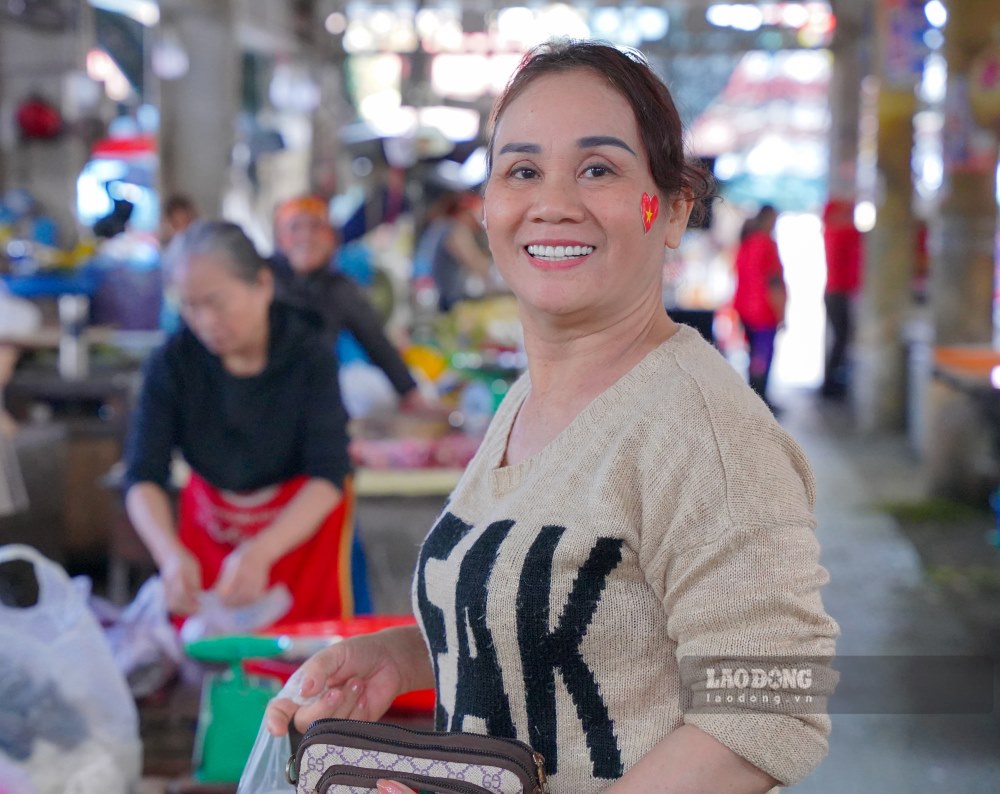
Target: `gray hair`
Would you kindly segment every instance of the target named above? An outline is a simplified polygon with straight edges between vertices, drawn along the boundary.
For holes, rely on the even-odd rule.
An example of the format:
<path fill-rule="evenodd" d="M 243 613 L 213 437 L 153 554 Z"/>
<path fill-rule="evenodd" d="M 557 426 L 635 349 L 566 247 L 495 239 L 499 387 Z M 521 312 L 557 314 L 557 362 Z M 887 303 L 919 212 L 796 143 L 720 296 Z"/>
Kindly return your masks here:
<path fill-rule="evenodd" d="M 177 268 L 187 263 L 194 256 L 213 254 L 221 256 L 226 262 L 232 275 L 249 284 L 257 283 L 261 271 L 268 268 L 266 261 L 261 257 L 253 243 L 239 226 L 231 222 L 198 220 L 194 222 L 171 240 L 162 256 L 162 268 L 167 277 L 171 276 Z"/>

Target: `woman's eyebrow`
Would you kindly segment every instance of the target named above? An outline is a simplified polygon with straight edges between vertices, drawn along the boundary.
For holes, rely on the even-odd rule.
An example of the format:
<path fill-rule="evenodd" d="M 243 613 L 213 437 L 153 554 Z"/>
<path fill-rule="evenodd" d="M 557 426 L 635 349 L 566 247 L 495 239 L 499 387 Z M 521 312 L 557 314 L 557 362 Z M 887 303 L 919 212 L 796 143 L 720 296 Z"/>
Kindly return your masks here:
<path fill-rule="evenodd" d="M 583 149 L 604 146 L 614 146 L 626 150 L 634 156 L 637 156 L 633 149 L 621 139 L 614 136 L 587 136 L 577 140 L 577 147 Z M 499 154 L 513 153 L 528 154 L 541 154 L 541 145 L 524 142 L 512 142 L 501 147 Z"/>
<path fill-rule="evenodd" d="M 538 144 L 514 142 L 505 145 L 500 149 L 499 154 L 513 153 L 530 154 L 537 154 L 541 153 L 541 148 Z"/>
<path fill-rule="evenodd" d="M 626 144 L 623 140 L 613 136 L 589 136 L 578 139 L 577 144 L 578 148 L 591 148 L 603 146 L 613 146 L 624 149 L 636 157 L 636 154 L 631 147 Z"/>

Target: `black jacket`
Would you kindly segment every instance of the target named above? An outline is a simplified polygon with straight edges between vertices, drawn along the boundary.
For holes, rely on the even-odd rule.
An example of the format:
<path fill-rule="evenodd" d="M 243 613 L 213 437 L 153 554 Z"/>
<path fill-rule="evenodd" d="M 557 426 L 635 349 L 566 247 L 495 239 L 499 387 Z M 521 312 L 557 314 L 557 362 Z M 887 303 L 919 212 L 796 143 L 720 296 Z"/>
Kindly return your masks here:
<path fill-rule="evenodd" d="M 226 372 L 219 357 L 212 354 L 186 326 L 171 336 L 147 361 L 140 398 L 131 422 L 126 445 L 126 488 L 142 480 L 168 486 L 171 454 L 178 449 L 195 472 L 218 488 L 243 492 L 282 482 L 297 475 L 327 479 L 339 487 L 350 470 L 345 410 L 341 401 L 335 362 L 321 333 L 308 316 L 276 301 L 271 306 L 268 362 L 261 374 L 241 378 Z"/>
<path fill-rule="evenodd" d="M 279 299 L 297 308 L 312 312 L 320 319 L 331 351 L 341 330 L 347 330 L 355 337 L 376 366 L 384 372 L 398 394 L 403 395 L 417 386 L 400 354 L 383 332 L 379 318 L 359 286 L 347 276 L 328 268 L 324 268 L 304 276 L 296 274 L 282 257 L 276 256 L 270 260 L 275 276 L 276 294 Z"/>

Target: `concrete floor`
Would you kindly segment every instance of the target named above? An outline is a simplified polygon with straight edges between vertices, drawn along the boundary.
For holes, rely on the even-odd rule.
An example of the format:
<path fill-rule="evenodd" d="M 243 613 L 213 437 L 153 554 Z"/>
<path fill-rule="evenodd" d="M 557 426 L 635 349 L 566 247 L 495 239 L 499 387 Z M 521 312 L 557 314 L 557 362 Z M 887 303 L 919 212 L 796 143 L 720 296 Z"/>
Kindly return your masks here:
<path fill-rule="evenodd" d="M 871 656 L 996 655 L 963 620 L 924 575 L 917 554 L 896 523 L 879 505 L 921 499 L 923 483 L 918 462 L 902 436 L 880 437 L 864 436 L 854 429 L 846 406 L 819 402 L 811 393 L 791 392 L 779 396 L 786 409 L 781 421 L 803 446 L 811 461 L 818 481 L 817 513 L 823 562 L 832 577 L 824 595 L 827 608 L 841 624 L 838 655 Z M 836 792 L 940 792 L 944 794 L 994 794 L 1000 790 L 1000 720 L 995 710 L 985 715 L 834 714 L 829 756 L 814 774 L 790 790 L 798 794 L 832 794 Z"/>

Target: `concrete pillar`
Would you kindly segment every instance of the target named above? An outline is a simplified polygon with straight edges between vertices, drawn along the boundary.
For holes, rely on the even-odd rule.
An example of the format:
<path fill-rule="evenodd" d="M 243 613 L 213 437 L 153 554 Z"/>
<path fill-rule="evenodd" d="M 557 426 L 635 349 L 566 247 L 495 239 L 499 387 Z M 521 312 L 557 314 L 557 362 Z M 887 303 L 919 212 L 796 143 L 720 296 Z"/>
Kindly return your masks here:
<path fill-rule="evenodd" d="M 219 217 L 227 184 L 239 101 L 240 71 L 231 0 L 160 0 L 161 24 L 172 26 L 189 57 L 189 69 L 181 79 L 159 81 L 160 132 L 159 136 L 161 197 L 177 192 L 191 196 L 205 217 Z"/>
<path fill-rule="evenodd" d="M 868 4 L 853 0 L 840 0 L 832 3 L 837 20 L 837 26 L 830 48 L 833 61 L 830 89 L 830 108 L 831 118 L 828 187 L 830 197 L 855 198 L 857 190 L 856 182 L 862 81 L 870 67 L 870 37 L 865 35 L 870 11 Z"/>
<path fill-rule="evenodd" d="M 950 0 L 944 50 L 948 72 L 946 114 L 943 136 L 945 177 L 937 216 L 929 226 L 930 258 L 931 265 L 929 294 L 936 344 L 990 344 L 993 337 L 992 309 L 997 208 L 996 194 L 997 141 L 994 133 L 979 126 L 970 108 L 969 95 L 969 73 L 973 58 L 993 43 L 994 31 L 1000 30 L 1000 4 L 993 0 Z"/>
<path fill-rule="evenodd" d="M 915 88 L 919 73 L 904 67 L 908 59 L 899 57 L 901 43 L 892 30 L 897 30 L 900 1 L 881 0 L 876 12 L 876 72 L 878 81 L 877 116 L 877 153 L 876 224 L 866 239 L 866 267 L 855 353 L 858 375 L 855 381 L 854 399 L 860 426 L 866 431 L 895 431 L 904 428 L 906 413 L 906 376 L 903 325 L 911 304 L 910 287 L 915 251 L 915 223 L 912 207 L 911 155 L 913 143 L 913 118 L 917 105 Z"/>
<path fill-rule="evenodd" d="M 5 109 L 4 100 L 5 91 L 2 55 L 4 48 L 2 42 L 2 31 L 0 31 L 0 126 L 3 122 Z M 2 133 L 0 133 L 0 194 L 7 189 L 5 155 L 5 148 Z"/>
<path fill-rule="evenodd" d="M 994 37 L 1000 30 L 1000 5 L 994 0 L 949 0 L 944 52 L 948 73 L 943 142 L 945 174 L 937 213 L 929 225 L 931 320 L 935 345 L 990 345 L 993 340 L 993 301 L 997 211 L 996 190 L 997 140 L 994 132 L 979 126 L 969 101 L 970 66 L 978 55 L 996 42 Z M 1000 462 L 992 445 L 991 416 L 967 394 L 935 379 L 928 385 L 926 416 L 928 441 L 924 461 L 930 492 L 982 505 L 1000 477 Z"/>
<path fill-rule="evenodd" d="M 309 191 L 329 199 L 343 190 L 345 185 L 340 184 L 338 170 L 341 152 L 339 130 L 355 118 L 355 112 L 346 95 L 343 80 L 347 56 L 343 46 L 343 31 L 332 35 L 325 27 L 325 18 L 329 8 L 323 4 L 303 3 L 297 9 L 295 32 L 301 58 L 306 62 L 319 88 L 319 103 L 311 115 L 312 133 L 309 168 Z"/>
<path fill-rule="evenodd" d="M 56 140 L 24 141 L 18 135 L 14 119 L 17 106 L 31 93 L 37 92 L 62 110 L 67 74 L 83 68 L 85 50 L 92 38 L 92 30 L 86 25 L 63 31 L 40 30 L 6 18 L 0 25 L 0 188 L 25 188 L 33 194 L 45 213 L 55 220 L 60 231 L 60 245 L 68 246 L 77 239 L 76 204 L 76 180 L 87 158 L 87 140 L 67 128 Z"/>

